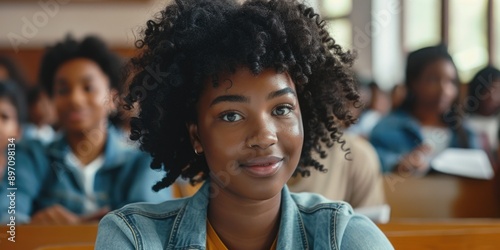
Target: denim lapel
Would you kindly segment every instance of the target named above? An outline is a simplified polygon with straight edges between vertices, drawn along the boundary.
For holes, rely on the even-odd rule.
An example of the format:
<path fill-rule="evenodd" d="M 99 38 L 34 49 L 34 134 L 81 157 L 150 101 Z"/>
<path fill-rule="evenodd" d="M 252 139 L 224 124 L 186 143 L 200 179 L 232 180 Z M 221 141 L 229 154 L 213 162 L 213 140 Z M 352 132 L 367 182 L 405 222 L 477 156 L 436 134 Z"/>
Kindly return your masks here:
<path fill-rule="evenodd" d="M 173 229 L 171 233 L 167 249 L 205 249 L 206 245 L 206 221 L 209 198 L 209 181 L 207 180 L 198 191 L 186 204 L 180 211 L 175 220 Z"/>
<path fill-rule="evenodd" d="M 293 200 L 286 184 L 282 190 L 281 215 L 280 230 L 279 228 L 277 249 L 292 249 L 296 250 L 305 249 L 309 249 L 309 245 L 307 239 L 306 232 L 302 218 L 299 210 L 296 204 Z"/>

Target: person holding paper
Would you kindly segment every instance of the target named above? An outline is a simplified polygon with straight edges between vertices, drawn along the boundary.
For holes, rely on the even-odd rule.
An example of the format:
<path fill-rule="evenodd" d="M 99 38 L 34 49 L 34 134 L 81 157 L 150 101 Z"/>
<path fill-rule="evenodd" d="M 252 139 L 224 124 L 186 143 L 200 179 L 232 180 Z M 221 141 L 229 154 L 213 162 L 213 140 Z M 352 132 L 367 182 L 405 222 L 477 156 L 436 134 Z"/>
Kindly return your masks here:
<path fill-rule="evenodd" d="M 458 87 L 459 81 L 456 67 L 446 47 L 441 45 L 419 49 L 409 54 L 407 60 L 405 82 L 407 94 L 401 106 L 379 122 L 373 130 L 370 140 L 377 152 L 381 161 L 383 172 L 397 171 L 406 175 L 421 175 L 427 173 L 432 158 L 447 148 L 451 147 L 460 148 L 480 148 L 476 135 L 463 125 L 460 106 L 458 104 Z"/>

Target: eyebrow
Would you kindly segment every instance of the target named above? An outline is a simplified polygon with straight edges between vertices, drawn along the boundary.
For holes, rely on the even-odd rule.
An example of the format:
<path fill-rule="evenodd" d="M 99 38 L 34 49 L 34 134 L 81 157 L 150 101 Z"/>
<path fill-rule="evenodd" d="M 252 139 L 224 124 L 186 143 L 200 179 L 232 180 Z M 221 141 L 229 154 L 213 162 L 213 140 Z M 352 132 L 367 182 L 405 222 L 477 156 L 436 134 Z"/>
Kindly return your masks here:
<path fill-rule="evenodd" d="M 210 106 L 212 106 L 222 102 L 235 102 L 248 103 L 251 101 L 248 97 L 240 95 L 224 95 L 216 97 L 211 103 Z M 286 87 L 286 88 L 269 93 L 267 97 L 268 100 L 282 96 L 288 94 L 292 94 L 296 97 L 296 94 L 294 90 L 289 87 Z"/>
<path fill-rule="evenodd" d="M 282 96 L 287 94 L 291 94 L 295 96 L 296 98 L 296 94 L 295 92 L 292 88 L 288 87 L 285 88 L 277 91 L 275 91 L 270 93 L 267 98 L 268 100 Z"/>
<path fill-rule="evenodd" d="M 241 95 L 224 95 L 216 97 L 211 103 L 210 106 L 212 106 L 222 102 L 235 102 L 248 103 L 250 102 L 249 98 Z"/>

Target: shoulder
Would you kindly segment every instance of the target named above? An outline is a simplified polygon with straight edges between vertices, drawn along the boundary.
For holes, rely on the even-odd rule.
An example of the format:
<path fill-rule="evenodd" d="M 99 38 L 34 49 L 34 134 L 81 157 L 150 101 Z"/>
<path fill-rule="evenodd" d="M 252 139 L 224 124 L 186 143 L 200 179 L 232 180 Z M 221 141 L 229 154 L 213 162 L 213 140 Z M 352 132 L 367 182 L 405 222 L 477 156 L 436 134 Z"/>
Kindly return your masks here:
<path fill-rule="evenodd" d="M 143 218 L 144 220 L 153 219 L 167 219 L 178 214 L 185 206 L 189 198 L 182 199 L 170 200 L 160 203 L 156 203 L 142 202 L 129 204 L 119 209 L 115 210 L 109 213 L 124 219 L 131 218 L 137 219 L 138 218 Z"/>
<path fill-rule="evenodd" d="M 109 213 L 99 222 L 98 234 L 96 244 L 96 249 L 109 249 L 112 244 L 114 249 L 163 249 L 174 227 L 174 223 L 177 217 L 185 207 L 186 199 L 179 199 L 177 200 L 172 200 L 157 204 L 149 203 L 132 203 Z M 113 242 L 108 242 L 111 237 Z"/>
<path fill-rule="evenodd" d="M 370 138 L 370 142 L 375 145 L 378 145 L 379 143 L 386 144 L 396 145 L 396 142 L 407 142 L 408 140 L 413 141 L 414 139 L 421 140 L 420 124 L 408 113 L 404 111 L 398 111 L 392 112 L 387 116 L 382 119 L 374 128 L 371 134 Z"/>
<path fill-rule="evenodd" d="M 334 201 L 330 200 L 319 194 L 306 192 L 300 193 L 290 193 L 291 197 L 297 206 L 300 212 L 305 213 L 313 213 L 319 210 L 330 210 L 336 212 L 340 212 L 344 214 L 348 215 L 353 213 L 352 207 L 348 203 L 341 201 Z"/>
<path fill-rule="evenodd" d="M 315 239 L 321 239 L 313 244 L 320 244 L 317 242 L 323 242 L 328 238 L 340 249 L 394 249 L 387 238 L 377 226 L 369 219 L 363 215 L 356 214 L 348 203 L 340 201 L 332 201 L 327 199 L 320 195 L 309 193 L 302 193 L 296 194 L 292 193 L 291 196 L 297 205 L 300 212 L 303 225 L 307 230 L 315 233 Z M 329 230 L 317 230 L 322 228 L 329 228 Z"/>
<path fill-rule="evenodd" d="M 45 146 L 38 140 L 34 140 L 28 139 L 30 140 L 21 140 L 16 146 L 15 152 L 16 154 L 16 160 L 18 161 L 18 165 L 22 165 L 22 167 L 17 169 L 21 171 L 25 170 L 26 171 L 31 171 L 44 172 L 47 167 L 49 167 L 49 162 L 47 153 L 49 148 Z"/>
<path fill-rule="evenodd" d="M 339 228 L 337 235 L 341 249 L 365 249 L 376 250 L 395 249 L 390 242 L 384 234 L 373 222 L 363 215 L 359 215 L 355 214 L 348 219 L 343 228 Z"/>
<path fill-rule="evenodd" d="M 404 126 L 414 123 L 414 119 L 412 118 L 410 114 L 405 111 L 399 110 L 390 113 L 386 116 L 381 119 L 374 129 L 378 129 L 380 130 L 397 127 Z"/>

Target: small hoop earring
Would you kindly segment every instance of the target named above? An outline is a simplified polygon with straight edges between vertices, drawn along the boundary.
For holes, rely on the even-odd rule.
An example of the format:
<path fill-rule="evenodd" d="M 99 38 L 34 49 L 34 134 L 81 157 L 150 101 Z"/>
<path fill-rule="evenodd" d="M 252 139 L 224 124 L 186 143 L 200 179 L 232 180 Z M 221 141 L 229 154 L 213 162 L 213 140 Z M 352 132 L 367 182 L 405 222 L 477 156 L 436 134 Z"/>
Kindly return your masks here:
<path fill-rule="evenodd" d="M 194 151 L 196 155 L 201 155 L 201 153 L 198 153 L 197 149 L 195 148 L 194 147 Z"/>

